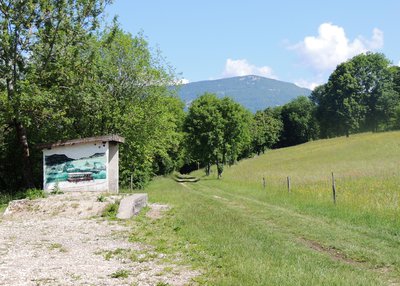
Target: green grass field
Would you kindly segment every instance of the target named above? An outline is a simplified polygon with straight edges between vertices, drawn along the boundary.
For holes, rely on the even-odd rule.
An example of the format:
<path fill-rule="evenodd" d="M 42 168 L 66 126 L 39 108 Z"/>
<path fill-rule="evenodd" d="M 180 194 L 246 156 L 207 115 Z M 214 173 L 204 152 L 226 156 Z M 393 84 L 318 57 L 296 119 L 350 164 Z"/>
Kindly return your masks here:
<path fill-rule="evenodd" d="M 146 189 L 152 202 L 166 203 L 174 207 L 167 217 L 157 221 L 149 221 L 142 217 L 138 218 L 139 226 L 132 234 L 132 239 L 142 239 L 154 245 L 162 252 L 181 252 L 185 261 L 204 271 L 196 282 L 207 285 L 400 285 L 400 132 L 355 135 L 350 137 L 316 141 L 293 147 L 269 151 L 264 155 L 242 161 L 234 166 L 225 168 L 222 179 L 217 179 L 214 171 L 210 177 L 203 177 L 203 171 L 197 171 L 193 174 L 202 178 L 200 182 L 180 184 L 168 178 L 158 178 Z M 332 202 L 331 171 L 336 175 L 337 205 Z M 290 175 L 292 192 L 288 193 L 286 179 Z M 261 184 L 264 176 L 266 180 L 266 188 Z"/>

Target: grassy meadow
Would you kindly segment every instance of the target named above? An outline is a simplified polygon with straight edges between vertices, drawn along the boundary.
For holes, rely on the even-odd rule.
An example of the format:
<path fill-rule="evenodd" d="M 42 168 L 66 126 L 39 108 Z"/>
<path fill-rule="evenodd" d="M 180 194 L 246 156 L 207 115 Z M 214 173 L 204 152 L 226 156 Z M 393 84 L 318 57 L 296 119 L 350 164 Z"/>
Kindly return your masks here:
<path fill-rule="evenodd" d="M 218 180 L 214 171 L 210 177 L 204 177 L 202 169 L 192 174 L 203 178 L 197 183 L 177 183 L 169 178 L 158 178 L 146 189 L 151 202 L 166 203 L 173 207 L 165 218 L 155 221 L 146 220 L 143 216 L 136 219 L 139 223 L 132 235 L 133 240 L 142 239 L 152 244 L 162 252 L 182 253 L 183 260 L 202 270 L 204 274 L 194 282 L 206 285 L 400 285 L 400 212 L 399 207 L 400 185 L 400 132 L 373 134 L 369 133 L 340 138 L 316 141 L 293 147 L 269 151 L 263 155 L 241 161 L 236 165 L 225 168 L 222 179 Z M 338 203 L 333 204 L 332 196 L 331 171 L 335 176 Z M 289 175 L 291 180 L 291 190 L 289 194 L 286 179 Z M 263 188 L 263 176 L 267 187 Z"/>

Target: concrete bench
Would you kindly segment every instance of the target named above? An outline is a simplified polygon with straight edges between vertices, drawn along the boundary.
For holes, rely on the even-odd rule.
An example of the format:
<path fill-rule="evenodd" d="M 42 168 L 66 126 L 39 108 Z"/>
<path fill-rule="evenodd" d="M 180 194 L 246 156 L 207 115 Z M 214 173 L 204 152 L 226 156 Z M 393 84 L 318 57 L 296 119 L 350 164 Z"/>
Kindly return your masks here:
<path fill-rule="evenodd" d="M 119 208 L 118 211 L 117 218 L 122 219 L 128 219 L 132 217 L 134 215 L 138 214 L 143 207 L 147 206 L 148 199 L 148 195 L 144 193 L 140 193 L 142 194 L 134 194 L 123 198 L 120 202 Z"/>

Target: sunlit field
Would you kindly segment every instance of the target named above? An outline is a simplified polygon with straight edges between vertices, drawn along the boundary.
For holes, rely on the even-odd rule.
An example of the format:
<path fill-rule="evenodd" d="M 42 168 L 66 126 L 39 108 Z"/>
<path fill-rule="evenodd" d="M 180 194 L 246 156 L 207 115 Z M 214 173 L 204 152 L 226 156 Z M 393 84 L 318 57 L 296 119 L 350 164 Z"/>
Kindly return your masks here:
<path fill-rule="evenodd" d="M 397 285 L 400 281 L 400 213 L 399 209 L 400 183 L 400 132 L 389 133 L 367 134 L 317 141 L 293 147 L 269 151 L 260 156 L 242 161 L 231 167 L 225 167 L 222 179 L 218 180 L 214 171 L 210 177 L 204 177 L 204 170 L 198 170 L 192 174 L 201 178 L 200 182 L 179 184 L 168 178 L 157 178 L 147 189 L 151 201 L 166 203 L 174 207 L 168 217 L 150 225 L 157 230 L 144 238 L 157 246 L 161 240 L 173 249 L 177 245 L 190 245 L 185 248 L 186 259 L 204 272 L 196 283 L 213 285 Z M 332 193 L 332 171 L 335 179 L 337 197 L 334 205 Z M 289 192 L 286 177 L 290 177 L 291 187 Z"/>
<path fill-rule="evenodd" d="M 385 224 L 400 227 L 399 221 L 400 215 L 399 203 L 400 191 L 400 132 L 391 133 L 363 134 L 313 142 L 294 147 L 270 151 L 261 156 L 243 161 L 236 165 L 226 169 L 223 180 L 210 183 L 226 190 L 232 189 L 237 193 L 245 194 L 249 196 L 285 204 L 290 204 L 299 209 L 308 210 L 316 209 L 322 214 L 334 209 L 334 216 L 348 216 L 352 219 L 358 218 L 362 222 L 368 223 L 372 219 L 378 220 L 378 225 Z M 332 171 L 334 174 L 337 197 L 337 204 L 333 206 L 332 189 Z M 290 177 L 291 188 L 288 194 L 287 177 Z M 265 190 L 263 186 L 263 176 L 266 182 Z"/>

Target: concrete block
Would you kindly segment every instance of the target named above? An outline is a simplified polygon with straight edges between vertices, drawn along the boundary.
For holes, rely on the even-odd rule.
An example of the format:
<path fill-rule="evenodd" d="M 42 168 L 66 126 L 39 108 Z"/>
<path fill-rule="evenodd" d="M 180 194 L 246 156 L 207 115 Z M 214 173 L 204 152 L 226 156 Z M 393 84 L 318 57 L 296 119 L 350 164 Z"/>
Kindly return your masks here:
<path fill-rule="evenodd" d="M 118 211 L 117 218 L 122 219 L 128 219 L 132 217 L 134 215 L 138 214 L 141 209 L 146 206 L 147 206 L 148 199 L 148 195 L 144 193 L 140 194 L 134 194 L 126 197 L 121 200 L 120 203 Z"/>

